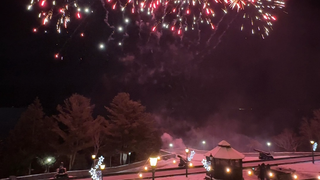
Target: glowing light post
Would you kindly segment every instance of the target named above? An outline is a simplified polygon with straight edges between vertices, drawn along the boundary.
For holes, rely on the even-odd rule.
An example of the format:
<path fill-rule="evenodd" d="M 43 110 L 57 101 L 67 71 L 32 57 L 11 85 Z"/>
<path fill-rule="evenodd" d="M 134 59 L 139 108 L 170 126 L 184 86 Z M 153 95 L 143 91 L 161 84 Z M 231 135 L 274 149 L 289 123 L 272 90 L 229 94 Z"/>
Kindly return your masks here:
<path fill-rule="evenodd" d="M 103 172 L 102 172 L 105 168 L 105 164 L 101 164 L 100 167 L 102 179 L 103 180 Z"/>
<path fill-rule="evenodd" d="M 186 177 L 188 177 L 188 157 L 189 149 L 187 148 L 185 149 L 186 155 L 186 166 L 185 164 L 186 170 Z"/>
<path fill-rule="evenodd" d="M 314 151 L 315 151 L 317 147 L 317 143 L 315 143 L 312 139 L 310 142 L 311 146 L 312 156 L 312 162 L 314 165 Z"/>
<path fill-rule="evenodd" d="M 270 149 L 271 143 L 269 142 L 267 142 L 268 150 L 269 148 L 269 152 L 270 154 Z"/>
<path fill-rule="evenodd" d="M 91 157 L 93 161 L 92 167 L 96 166 L 95 165 L 95 161 L 96 155 L 91 155 Z"/>
<path fill-rule="evenodd" d="M 169 143 L 169 152 L 171 152 L 172 154 L 173 150 L 173 143 Z"/>
<path fill-rule="evenodd" d="M 128 164 L 130 164 L 130 160 L 131 152 L 129 152 L 128 155 L 129 155 Z"/>
<path fill-rule="evenodd" d="M 49 168 L 50 162 L 53 160 L 51 158 L 47 158 L 47 172 L 49 172 Z"/>
<path fill-rule="evenodd" d="M 95 180 L 100 180 L 100 174 L 103 179 L 103 176 L 101 170 L 105 168 L 105 166 L 103 163 L 102 165 L 104 158 L 105 157 L 101 156 L 100 155 L 98 163 L 91 168 L 89 172 L 91 176 L 92 179 Z M 92 158 L 94 158 L 97 156 L 93 155 Z"/>
<path fill-rule="evenodd" d="M 205 149 L 206 141 L 204 140 L 203 139 L 202 144 L 204 149 Z"/>
<path fill-rule="evenodd" d="M 312 162 L 314 165 L 314 152 L 312 146 L 314 145 L 314 141 L 312 139 L 310 142 L 311 146 L 312 156 Z"/>
<path fill-rule="evenodd" d="M 159 157 L 150 157 L 150 165 L 152 168 L 152 180 L 154 180 L 155 170 L 158 158 Z"/>

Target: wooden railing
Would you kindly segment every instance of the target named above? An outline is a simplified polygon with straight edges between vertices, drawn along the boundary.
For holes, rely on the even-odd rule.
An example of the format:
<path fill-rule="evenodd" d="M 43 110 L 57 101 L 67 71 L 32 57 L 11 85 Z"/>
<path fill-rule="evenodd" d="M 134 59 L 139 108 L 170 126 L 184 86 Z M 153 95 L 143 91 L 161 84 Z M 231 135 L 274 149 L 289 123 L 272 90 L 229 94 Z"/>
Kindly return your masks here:
<path fill-rule="evenodd" d="M 121 172 L 125 170 L 137 168 L 143 166 L 147 163 L 147 159 L 143 161 L 135 162 L 136 163 L 129 164 L 113 167 L 108 167 L 103 171 L 103 175 L 120 174 L 125 174 L 127 173 Z M 34 175 L 18 176 L 19 177 L 12 176 L 8 178 L 0 179 L 1 180 L 21 180 L 19 179 L 28 180 L 40 180 L 53 178 L 56 173 L 54 172 L 50 172 L 52 173 L 32 174 Z M 68 171 L 68 175 L 72 177 L 81 178 L 83 178 L 90 177 L 89 170 L 76 170 L 72 171 Z M 310 152 L 273 152 L 272 154 L 275 156 L 302 156 L 309 155 L 312 153 Z M 176 154 L 170 154 L 165 152 L 161 157 L 162 158 L 166 158 L 168 159 L 176 157 Z M 243 153 L 244 155 L 249 156 L 256 156 L 259 154 L 256 152 L 251 152 L 249 153 Z M 320 155 L 320 153 L 315 151 L 315 155 Z M 133 172 L 128 172 L 127 174 L 130 174 Z M 196 168 L 203 167 L 201 166 L 197 167 L 194 168 Z"/>

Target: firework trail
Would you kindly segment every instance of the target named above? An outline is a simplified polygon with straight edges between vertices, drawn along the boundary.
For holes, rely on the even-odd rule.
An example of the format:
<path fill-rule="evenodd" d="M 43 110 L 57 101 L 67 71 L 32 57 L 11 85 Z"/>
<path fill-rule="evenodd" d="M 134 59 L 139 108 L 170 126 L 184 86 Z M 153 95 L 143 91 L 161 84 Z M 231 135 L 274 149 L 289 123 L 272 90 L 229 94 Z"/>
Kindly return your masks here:
<path fill-rule="evenodd" d="M 219 36 L 217 37 L 217 41 L 213 41 L 213 42 L 211 41 L 214 36 L 215 36 L 217 31 L 212 34 L 206 43 L 206 47 L 200 52 L 196 55 L 197 59 L 201 59 L 208 54 L 209 54 L 213 51 L 218 47 L 222 40 L 222 38 L 226 33 L 227 32 L 234 21 L 238 16 L 238 13 L 227 25 L 227 26 Z M 210 44 L 214 43 L 214 45 L 213 46 Z M 199 61 L 202 62 L 202 61 L 203 60 Z M 220 23 L 221 19 L 219 22 Z M 218 26 L 217 27 L 218 29 Z"/>
<path fill-rule="evenodd" d="M 211 40 L 215 35 L 217 31 L 219 28 L 220 23 L 221 23 L 226 15 L 226 12 L 217 24 L 216 27 L 216 31 L 213 32 L 215 33 L 212 33 L 206 43 L 207 47 L 208 46 Z"/>
<path fill-rule="evenodd" d="M 209 50 L 209 53 L 214 50 L 215 50 L 217 46 L 221 43 L 222 39 L 222 38 L 225 34 L 229 28 L 230 26 L 236 18 L 238 16 L 236 16 L 228 23 L 227 27 L 223 32 L 218 38 L 218 43 L 217 41 L 216 45 L 213 46 L 212 49 Z"/>

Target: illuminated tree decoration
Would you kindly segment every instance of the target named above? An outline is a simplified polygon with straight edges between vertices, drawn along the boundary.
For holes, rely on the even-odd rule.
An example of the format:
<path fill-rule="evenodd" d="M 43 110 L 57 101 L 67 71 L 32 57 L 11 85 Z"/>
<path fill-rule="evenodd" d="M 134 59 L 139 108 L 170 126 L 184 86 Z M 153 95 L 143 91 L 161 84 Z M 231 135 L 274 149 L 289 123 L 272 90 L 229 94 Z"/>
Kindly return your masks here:
<path fill-rule="evenodd" d="M 188 161 L 191 161 L 193 158 L 195 154 L 195 151 L 191 151 L 190 157 L 188 157 Z"/>
<path fill-rule="evenodd" d="M 90 168 L 92 169 L 88 172 L 91 174 L 91 178 L 94 180 L 98 180 L 96 170 L 99 169 L 100 165 L 102 165 L 104 158 L 105 157 L 101 156 L 100 155 L 99 160 L 97 164 L 94 168 Z"/>
<path fill-rule="evenodd" d="M 317 145 L 317 142 L 315 142 L 312 147 L 314 152 L 315 151 L 316 151 L 318 143 Z"/>
<path fill-rule="evenodd" d="M 203 158 L 202 163 L 203 165 L 206 170 L 209 171 L 211 170 L 211 162 L 204 159 Z"/>

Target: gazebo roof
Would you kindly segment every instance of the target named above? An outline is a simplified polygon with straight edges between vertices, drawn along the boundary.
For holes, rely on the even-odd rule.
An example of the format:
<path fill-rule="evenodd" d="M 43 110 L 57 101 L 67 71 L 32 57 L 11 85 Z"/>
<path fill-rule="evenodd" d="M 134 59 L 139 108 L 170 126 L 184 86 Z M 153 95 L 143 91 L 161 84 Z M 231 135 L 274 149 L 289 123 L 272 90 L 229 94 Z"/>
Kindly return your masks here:
<path fill-rule="evenodd" d="M 245 156 L 241 153 L 232 148 L 228 142 L 224 140 L 222 140 L 218 145 L 218 146 L 211 150 L 206 153 L 205 156 L 210 156 L 211 154 L 214 158 L 221 159 L 243 159 Z"/>

